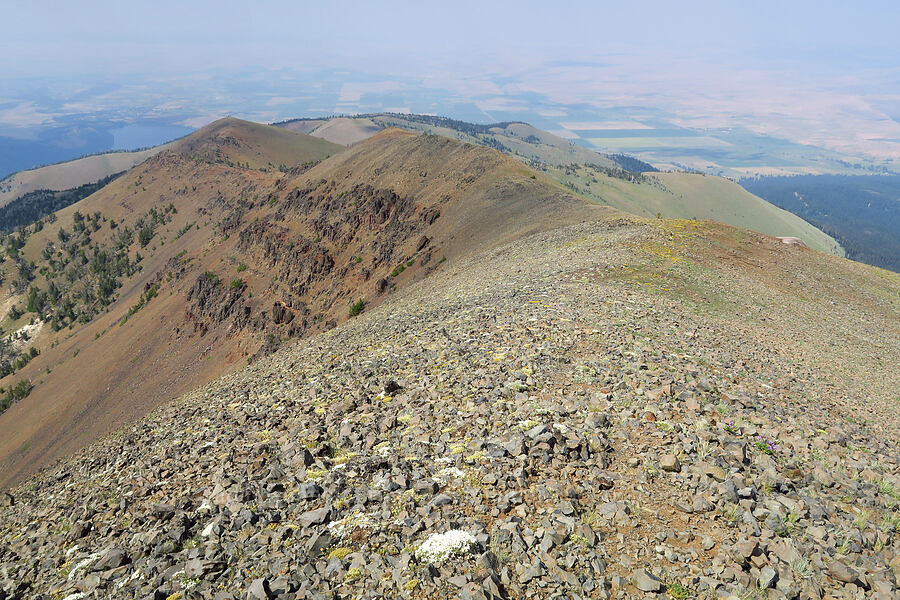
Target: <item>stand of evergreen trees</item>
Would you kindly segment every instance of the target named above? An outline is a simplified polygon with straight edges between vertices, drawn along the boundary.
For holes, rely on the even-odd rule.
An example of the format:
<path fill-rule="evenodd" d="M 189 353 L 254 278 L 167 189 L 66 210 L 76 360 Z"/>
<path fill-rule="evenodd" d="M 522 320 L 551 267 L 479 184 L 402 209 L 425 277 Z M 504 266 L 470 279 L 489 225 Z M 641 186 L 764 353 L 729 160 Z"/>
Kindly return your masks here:
<path fill-rule="evenodd" d="M 765 177 L 741 179 L 740 183 L 744 188 L 770 202 L 801 217 L 832 236 L 845 248 L 848 258 L 900 273 L 900 184 L 900 175 L 845 176 L 841 175 L 805 175 L 789 177 Z"/>
<path fill-rule="evenodd" d="M 45 190 L 36 190 L 25 194 L 0 208 L 0 231 L 7 233 L 14 231 L 19 227 L 33 223 L 46 216 L 81 200 L 94 193 L 122 174 L 118 173 L 92 183 L 61 191 Z"/>

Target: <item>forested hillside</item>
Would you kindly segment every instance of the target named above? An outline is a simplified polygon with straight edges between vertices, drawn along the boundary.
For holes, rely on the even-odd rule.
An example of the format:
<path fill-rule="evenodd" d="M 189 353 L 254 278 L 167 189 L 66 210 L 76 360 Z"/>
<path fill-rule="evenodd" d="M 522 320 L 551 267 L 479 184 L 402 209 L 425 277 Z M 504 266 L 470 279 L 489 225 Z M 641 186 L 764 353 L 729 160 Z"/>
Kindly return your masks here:
<path fill-rule="evenodd" d="M 118 177 L 122 173 L 117 173 L 93 182 L 69 189 L 60 191 L 41 189 L 29 192 L 0 208 L 0 232 L 10 233 L 19 227 L 31 224 L 56 211 L 75 203 L 99 190 L 111 181 Z"/>
<path fill-rule="evenodd" d="M 796 214 L 836 238 L 845 249 L 848 257 L 858 261 L 900 272 L 900 176 L 861 176 L 820 175 L 816 176 L 768 177 L 741 180 L 741 185 L 749 191 L 780 207 Z"/>

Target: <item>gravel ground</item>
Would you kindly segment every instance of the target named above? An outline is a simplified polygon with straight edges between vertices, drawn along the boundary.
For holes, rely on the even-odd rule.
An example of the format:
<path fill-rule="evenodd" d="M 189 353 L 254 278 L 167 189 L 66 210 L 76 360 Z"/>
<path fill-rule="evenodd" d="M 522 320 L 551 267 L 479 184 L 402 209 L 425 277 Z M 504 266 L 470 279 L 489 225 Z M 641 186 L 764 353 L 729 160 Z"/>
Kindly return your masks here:
<path fill-rule="evenodd" d="M 897 422 L 897 284 L 870 270 L 756 236 L 725 244 L 732 230 L 619 219 L 541 233 L 442 269 L 333 331 L 300 342 L 168 405 L 0 498 L 0 598 L 250 598 L 716 598 L 897 598 L 900 557 Z M 783 255 L 780 264 L 746 251 L 746 242 Z M 837 268 L 831 279 L 807 269 Z"/>

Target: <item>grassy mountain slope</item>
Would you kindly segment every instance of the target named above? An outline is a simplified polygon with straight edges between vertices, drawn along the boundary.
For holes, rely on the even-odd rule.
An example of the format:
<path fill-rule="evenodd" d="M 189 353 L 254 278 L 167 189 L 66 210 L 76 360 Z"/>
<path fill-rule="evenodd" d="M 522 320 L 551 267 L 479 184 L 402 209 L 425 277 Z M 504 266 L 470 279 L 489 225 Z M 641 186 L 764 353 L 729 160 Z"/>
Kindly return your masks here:
<path fill-rule="evenodd" d="M 425 598 L 646 597 L 648 593 L 676 597 L 896 597 L 900 553 L 897 376 L 900 347 L 900 276 L 714 222 L 648 219 L 599 208 L 583 215 L 577 198 L 551 196 L 560 226 L 484 247 L 471 247 L 355 319 L 298 343 L 182 398 L 14 489 L 0 512 L 0 587 L 24 595 L 92 593 L 120 597 L 348 597 Z M 422 174 L 420 152 L 489 176 L 498 168 L 525 197 L 518 208 L 540 214 L 541 182 L 517 179 L 520 166 L 484 149 L 470 150 L 451 141 L 390 133 L 317 166 L 343 178 L 348 165 L 428 199 L 432 182 L 448 199 L 436 224 L 453 213 L 458 224 L 471 196 L 492 219 L 489 180 L 468 183 L 436 165 Z M 462 542 L 448 561 L 434 555 L 435 536 L 454 530 Z M 357 199 L 328 193 L 322 186 L 313 195 L 316 207 L 349 208 Z M 513 229 L 524 227 L 514 200 L 504 194 Z M 289 195 L 280 209 L 295 218 Z"/>
<path fill-rule="evenodd" d="M 4 299 L 3 331 L 19 331 L 38 316 L 43 324 L 30 342 L 41 354 L 0 383 L 6 389 L 30 379 L 35 389 L 0 415 L 0 484 L 9 483 L 190 388 L 275 350 L 285 340 L 324 331 L 347 319 L 351 306 L 361 300 L 373 308 L 394 290 L 439 268 L 440 263 L 529 233 L 605 211 L 534 179 L 524 165 L 490 149 L 441 138 L 390 130 L 318 163 L 340 147 L 310 136 L 229 119 L 204 128 L 78 203 L 56 213 L 56 220 L 30 235 L 2 266 L 12 294 Z M 283 173 L 271 167 L 295 165 Z"/>
<path fill-rule="evenodd" d="M 613 158 L 582 147 L 560 137 L 522 122 L 501 123 L 490 125 L 473 124 L 446 118 L 426 115 L 381 113 L 354 117 L 336 117 L 328 119 L 299 119 L 278 123 L 277 126 L 301 132 L 342 144 L 351 144 L 371 136 L 384 128 L 395 127 L 417 132 L 439 135 L 475 144 L 488 146 L 514 156 L 525 162 L 545 162 L 553 164 L 589 163 L 611 168 L 619 166 Z"/>
<path fill-rule="evenodd" d="M 270 169 L 319 159 L 340 151 L 341 147 L 325 140 L 320 140 L 271 126 L 247 122 L 232 117 L 218 120 L 176 143 L 175 150 L 188 157 L 232 166 L 239 163 L 247 168 L 260 169 Z"/>
<path fill-rule="evenodd" d="M 712 220 L 778 237 L 799 237 L 810 247 L 823 252 L 843 256 L 845 252 L 834 239 L 796 215 L 773 205 L 750 193 L 732 181 L 720 177 L 686 173 L 650 173 L 633 179 L 611 176 L 588 167 L 556 169 L 557 176 L 571 188 L 587 197 L 634 214 L 670 218 Z"/>
<path fill-rule="evenodd" d="M 0 181 L 0 206 L 4 206 L 11 201 L 33 191 L 41 189 L 59 191 L 73 188 L 102 179 L 116 173 L 122 172 L 142 162 L 148 158 L 168 148 L 170 144 L 135 152 L 115 152 L 105 153 L 16 173 Z"/>

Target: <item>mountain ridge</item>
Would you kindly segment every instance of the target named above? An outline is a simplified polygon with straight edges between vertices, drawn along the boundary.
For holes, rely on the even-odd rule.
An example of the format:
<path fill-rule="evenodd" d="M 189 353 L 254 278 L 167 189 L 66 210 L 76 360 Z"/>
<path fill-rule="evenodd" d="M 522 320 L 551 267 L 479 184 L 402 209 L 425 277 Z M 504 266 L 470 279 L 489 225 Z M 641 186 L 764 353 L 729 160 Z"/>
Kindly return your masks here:
<path fill-rule="evenodd" d="M 25 282 L 9 262 L 10 277 L 22 290 L 10 300 L 21 309 L 34 298 L 43 308 L 26 312 L 9 326 L 22 329 L 37 312 L 47 321 L 43 331 L 32 337 L 41 354 L 0 384 L 7 388 L 28 377 L 35 385 L 28 398 L 14 404 L 0 416 L 0 459 L 5 484 L 52 458 L 75 449 L 124 420 L 133 419 L 166 399 L 278 347 L 283 340 L 323 331 L 346 319 L 350 305 L 361 299 L 374 307 L 391 291 L 433 271 L 443 261 L 532 232 L 603 211 L 531 177 L 525 166 L 495 151 L 442 138 L 390 131 L 322 161 L 310 160 L 309 149 L 323 158 L 335 148 L 316 138 L 278 131 L 296 144 L 295 167 L 284 172 L 270 168 L 284 157 L 285 143 L 263 157 L 254 142 L 265 128 L 232 120 L 187 137 L 174 149 L 157 155 L 88 198 L 57 213 L 57 221 L 30 235 L 19 252 L 21 261 L 50 259 Z M 81 307 L 81 298 L 94 297 L 105 276 L 88 270 L 80 281 L 68 284 L 65 273 L 74 268 L 93 269 L 99 255 L 120 257 L 129 271 L 117 278 L 122 291 L 107 288 L 105 304 Z M 91 249 L 80 267 L 54 255 L 78 256 L 76 246 Z M 64 293 L 53 301 L 49 281 Z M 82 381 L 83 389 L 71 389 L 70 381 Z M 73 238 L 61 243 L 60 230 Z"/>
<path fill-rule="evenodd" d="M 672 218 L 716 218 L 733 225 L 748 227 L 771 235 L 797 237 L 818 250 L 842 255 L 843 251 L 839 243 L 799 217 L 780 211 L 755 197 L 750 197 L 738 186 L 725 179 L 709 177 L 698 187 L 695 177 L 684 174 L 659 174 L 658 178 L 669 178 L 677 188 L 689 188 L 693 192 L 687 196 L 655 180 L 631 171 L 655 171 L 652 166 L 626 156 L 603 155 L 522 122 L 510 122 L 479 125 L 436 116 L 378 113 L 351 117 L 296 119 L 274 124 L 279 128 L 306 133 L 344 145 L 358 142 L 387 127 L 399 127 L 409 130 L 437 134 L 495 148 L 522 161 L 591 201 L 644 215 Z M 286 170 L 286 165 L 279 160 L 265 164 L 252 164 L 256 168 Z M 217 127 L 226 127 L 227 120 L 219 120 Z M 250 160 L 245 160 L 241 164 L 250 167 Z M 221 153 L 224 147 L 220 145 L 216 148 Z M 275 131 L 267 130 L 275 138 Z"/>
<path fill-rule="evenodd" d="M 711 219 L 777 236 L 798 237 L 817 250 L 842 256 L 845 252 L 837 241 L 797 215 L 783 210 L 749 193 L 731 180 L 715 176 L 681 172 L 659 173 L 650 165 L 629 157 L 603 154 L 583 147 L 522 122 L 511 122 L 477 125 L 442 117 L 377 113 L 368 115 L 285 121 L 274 125 L 300 131 L 335 141 L 357 143 L 384 127 L 392 126 L 442 135 L 495 148 L 517 159 L 563 185 L 570 191 L 594 202 L 644 216 Z"/>

